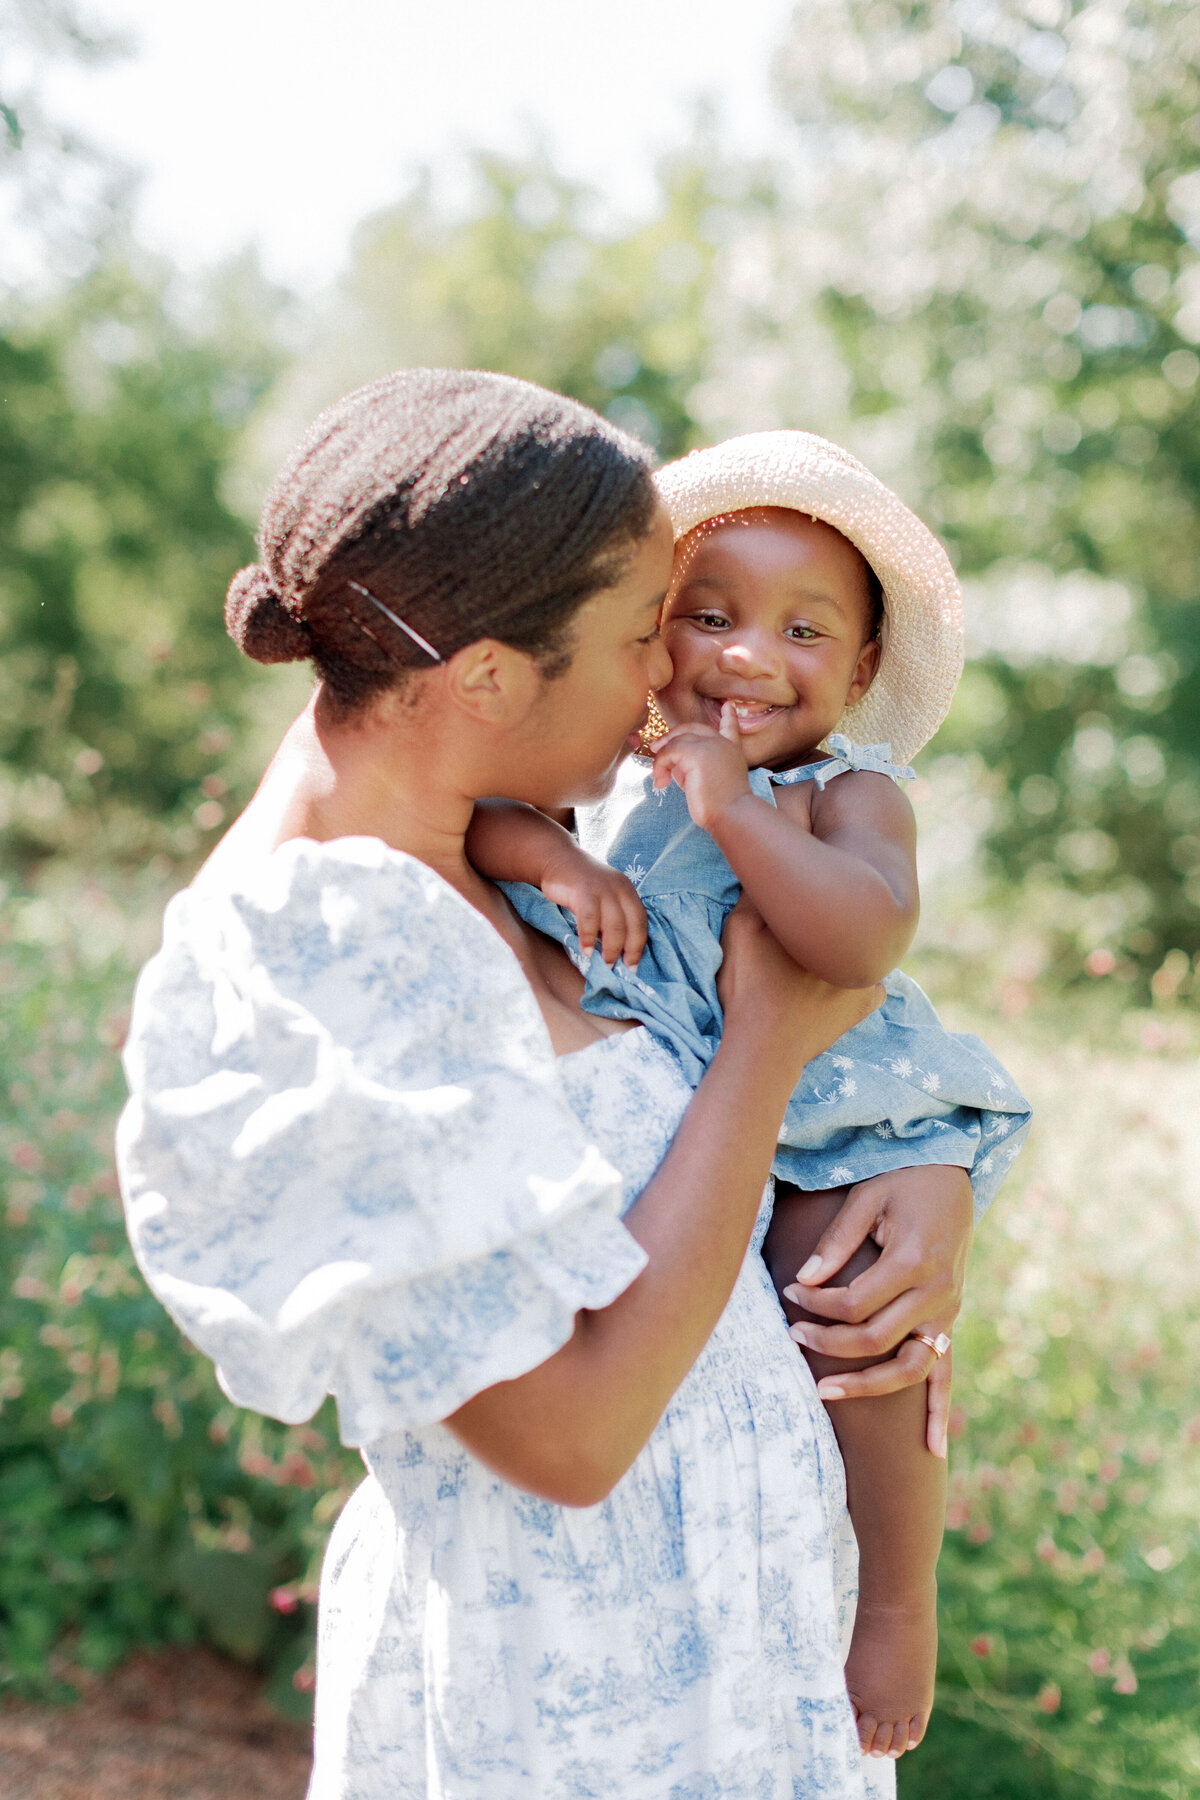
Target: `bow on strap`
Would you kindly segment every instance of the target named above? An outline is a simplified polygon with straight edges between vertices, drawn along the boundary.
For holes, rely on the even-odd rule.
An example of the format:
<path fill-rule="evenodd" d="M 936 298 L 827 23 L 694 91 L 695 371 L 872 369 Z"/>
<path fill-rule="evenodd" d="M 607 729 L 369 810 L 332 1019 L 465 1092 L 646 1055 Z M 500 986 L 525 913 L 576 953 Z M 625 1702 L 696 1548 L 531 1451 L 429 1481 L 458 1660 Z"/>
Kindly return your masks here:
<path fill-rule="evenodd" d="M 833 777 L 846 772 L 874 772 L 886 775 L 897 781 L 915 779 L 915 771 L 909 766 L 896 764 L 892 761 L 890 743 L 859 745 L 840 733 L 832 733 L 827 740 L 830 756 L 826 761 L 812 768 L 812 778 L 821 790 Z"/>

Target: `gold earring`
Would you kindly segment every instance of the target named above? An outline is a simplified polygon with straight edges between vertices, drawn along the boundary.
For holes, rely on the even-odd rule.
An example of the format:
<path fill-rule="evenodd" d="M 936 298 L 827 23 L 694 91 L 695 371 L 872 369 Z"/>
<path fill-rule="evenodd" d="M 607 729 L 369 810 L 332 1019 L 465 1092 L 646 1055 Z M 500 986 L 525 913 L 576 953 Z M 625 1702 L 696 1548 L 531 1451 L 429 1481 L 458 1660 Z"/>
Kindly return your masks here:
<path fill-rule="evenodd" d="M 643 750 L 649 752 L 651 745 L 666 734 L 670 729 L 657 704 L 655 697 L 652 693 L 648 700 L 648 710 L 646 722 L 642 729 L 641 736 Z"/>

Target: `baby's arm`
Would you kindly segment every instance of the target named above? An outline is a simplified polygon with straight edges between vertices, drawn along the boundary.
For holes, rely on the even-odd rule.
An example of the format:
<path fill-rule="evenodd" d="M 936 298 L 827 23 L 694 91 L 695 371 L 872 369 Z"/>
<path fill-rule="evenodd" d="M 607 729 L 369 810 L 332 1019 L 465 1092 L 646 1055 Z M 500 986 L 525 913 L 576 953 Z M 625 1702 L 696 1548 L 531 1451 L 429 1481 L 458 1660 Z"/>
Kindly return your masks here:
<path fill-rule="evenodd" d="M 583 851 L 567 830 L 543 813 L 522 803 L 497 799 L 477 802 L 466 838 L 467 857 L 478 872 L 493 880 L 523 882 L 539 887 L 546 897 L 574 914 L 580 947 L 586 956 L 599 941 L 605 961 L 614 966 L 619 959 L 635 968 L 646 944 L 646 914 L 632 884 L 625 877 Z"/>
<path fill-rule="evenodd" d="M 838 776 L 823 793 L 805 784 L 778 788 L 776 807 L 752 793 L 740 744 L 724 723 L 720 734 L 701 724 L 675 728 L 656 755 L 655 782 L 660 786 L 673 777 L 684 790 L 693 820 L 711 833 L 776 938 L 798 962 L 832 984 L 857 988 L 877 981 L 894 968 L 911 943 L 918 917 L 914 819 L 906 798 L 886 775 L 855 771 Z"/>

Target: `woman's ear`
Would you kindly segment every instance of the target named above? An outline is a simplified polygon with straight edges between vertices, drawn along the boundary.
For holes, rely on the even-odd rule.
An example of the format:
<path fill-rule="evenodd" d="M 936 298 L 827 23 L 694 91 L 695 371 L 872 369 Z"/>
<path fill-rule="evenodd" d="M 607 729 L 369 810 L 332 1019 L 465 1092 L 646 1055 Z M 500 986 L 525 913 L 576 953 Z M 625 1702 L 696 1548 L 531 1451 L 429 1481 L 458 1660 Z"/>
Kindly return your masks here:
<path fill-rule="evenodd" d="M 526 653 L 493 639 L 485 638 L 471 643 L 453 655 L 446 664 L 445 686 L 453 702 L 477 722 L 501 729 L 509 729 L 521 723 L 535 702 L 542 685 L 542 677 L 533 659 Z"/>
<path fill-rule="evenodd" d="M 849 689 L 846 702 L 848 706 L 857 702 L 866 692 L 877 673 L 881 658 L 882 646 L 877 638 L 871 638 L 862 646 Z"/>

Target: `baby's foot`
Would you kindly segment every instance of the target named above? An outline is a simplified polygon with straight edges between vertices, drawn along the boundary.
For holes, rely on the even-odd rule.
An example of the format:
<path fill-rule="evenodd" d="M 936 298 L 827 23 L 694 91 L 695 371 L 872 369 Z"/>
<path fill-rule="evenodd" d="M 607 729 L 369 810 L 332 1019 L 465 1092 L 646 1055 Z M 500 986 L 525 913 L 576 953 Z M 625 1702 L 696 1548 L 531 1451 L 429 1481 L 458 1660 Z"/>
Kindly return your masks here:
<path fill-rule="evenodd" d="M 865 1755 L 898 1757 L 921 1742 L 932 1710 L 937 1645 L 935 1593 L 926 1601 L 906 1604 L 880 1603 L 860 1598 L 846 1669 L 847 1688 L 856 1713 L 860 1742 Z"/>

